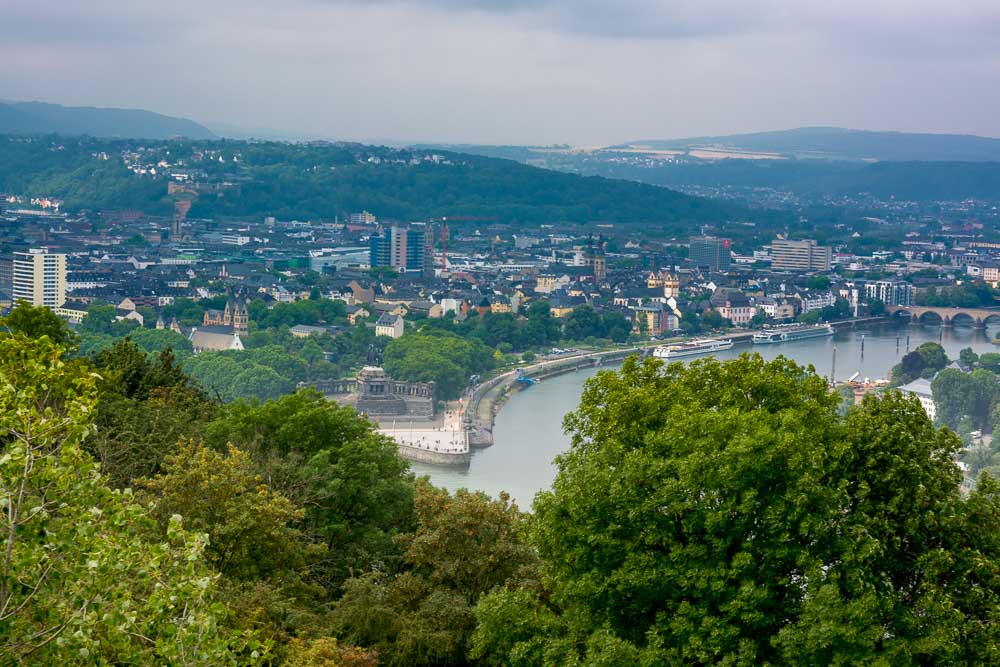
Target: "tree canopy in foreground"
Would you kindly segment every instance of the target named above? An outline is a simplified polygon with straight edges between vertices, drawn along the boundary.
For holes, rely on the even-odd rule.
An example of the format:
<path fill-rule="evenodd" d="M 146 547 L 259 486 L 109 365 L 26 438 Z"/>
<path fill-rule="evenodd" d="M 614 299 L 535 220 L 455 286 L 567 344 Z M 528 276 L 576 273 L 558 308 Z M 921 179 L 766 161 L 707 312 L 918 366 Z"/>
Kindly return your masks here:
<path fill-rule="evenodd" d="M 1000 577 L 1000 487 L 988 475 L 968 497 L 959 493 L 960 474 L 953 460 L 960 443 L 951 431 L 935 429 L 917 402 L 894 393 L 870 398 L 840 417 L 837 397 L 816 374 L 782 358 L 770 362 L 746 355 L 728 363 L 706 360 L 665 366 L 657 360 L 628 360 L 620 372 L 604 372 L 588 382 L 578 410 L 565 418 L 573 448 L 558 459 L 558 474 L 552 490 L 538 495 L 530 539 L 542 558 L 541 585 L 496 590 L 479 601 L 472 654 L 488 665 L 596 664 L 697 665 L 995 664 L 1000 658 L 997 624 Z"/>

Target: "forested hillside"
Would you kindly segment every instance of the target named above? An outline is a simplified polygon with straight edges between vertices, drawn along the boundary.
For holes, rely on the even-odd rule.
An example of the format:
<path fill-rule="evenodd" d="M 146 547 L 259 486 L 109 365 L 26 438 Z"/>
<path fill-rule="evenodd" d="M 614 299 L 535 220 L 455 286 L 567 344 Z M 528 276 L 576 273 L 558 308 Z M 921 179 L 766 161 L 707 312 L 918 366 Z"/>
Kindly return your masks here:
<path fill-rule="evenodd" d="M 23 134 L 40 134 L 83 135 L 106 137 L 165 139 L 178 136 L 200 139 L 214 138 L 213 133 L 202 125 L 188 119 L 167 116 L 146 110 L 90 107 L 71 107 L 40 102 L 0 102 L 0 133 Z"/>
<path fill-rule="evenodd" d="M 682 225 L 716 221 L 740 213 L 738 209 L 651 185 L 543 170 L 509 161 L 456 153 L 399 150 L 350 144 L 292 144 L 272 142 L 143 142 L 47 137 L 0 137 L 0 192 L 61 198 L 69 209 L 135 208 L 158 214 L 171 210 L 166 184 L 179 169 L 194 175 L 186 181 L 222 185 L 224 195 L 200 196 L 189 214 L 194 217 L 273 215 L 286 218 L 331 218 L 349 211 L 370 210 L 385 218 L 414 219 L 449 216 L 489 217 L 504 222 L 638 222 Z"/>
<path fill-rule="evenodd" d="M 886 199 L 893 198 L 917 201 L 958 200 L 969 198 L 995 199 L 1000 191 L 1000 161 L 887 161 L 872 163 L 856 160 L 782 159 L 766 160 L 732 159 L 703 160 L 691 158 L 669 161 L 610 148 L 591 152 L 571 151 L 564 147 L 532 147 L 463 145 L 453 149 L 486 156 L 509 159 L 546 168 L 588 176 L 630 180 L 672 188 L 704 187 L 769 188 L 806 195 L 829 196 L 849 196 L 867 193 Z"/>

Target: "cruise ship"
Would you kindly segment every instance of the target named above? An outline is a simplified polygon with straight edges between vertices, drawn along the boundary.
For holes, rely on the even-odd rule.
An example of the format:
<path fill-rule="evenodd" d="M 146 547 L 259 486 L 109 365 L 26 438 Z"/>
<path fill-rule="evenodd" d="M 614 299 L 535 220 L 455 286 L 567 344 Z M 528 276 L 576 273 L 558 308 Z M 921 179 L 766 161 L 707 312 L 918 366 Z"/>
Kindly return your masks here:
<path fill-rule="evenodd" d="M 772 344 L 809 338 L 830 336 L 834 334 L 834 328 L 828 324 L 813 325 L 778 327 L 771 328 L 754 334 L 751 341 L 755 344 Z"/>
<path fill-rule="evenodd" d="M 655 347 L 653 352 L 653 356 L 658 358 L 671 359 L 727 350 L 733 347 L 733 341 L 729 339 L 698 339 L 680 343 Z"/>

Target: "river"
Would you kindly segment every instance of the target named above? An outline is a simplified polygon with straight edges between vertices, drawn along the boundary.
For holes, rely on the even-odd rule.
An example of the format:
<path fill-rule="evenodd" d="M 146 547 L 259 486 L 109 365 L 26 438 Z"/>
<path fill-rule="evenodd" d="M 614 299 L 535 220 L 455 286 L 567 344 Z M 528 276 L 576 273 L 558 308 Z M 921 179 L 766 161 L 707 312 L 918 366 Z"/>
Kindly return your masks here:
<path fill-rule="evenodd" d="M 493 446 L 474 452 L 468 468 L 458 468 L 412 463 L 412 469 L 419 475 L 429 475 L 433 483 L 449 489 L 466 488 L 483 491 L 493 496 L 506 489 L 522 508 L 528 508 L 537 492 L 549 487 L 556 473 L 554 458 L 570 446 L 569 438 L 562 431 L 562 418 L 577 406 L 584 382 L 601 369 L 591 368 L 547 379 L 512 396 L 496 417 Z M 845 382 L 856 372 L 873 379 L 887 377 L 891 369 L 909 350 L 927 341 L 940 342 L 950 358 L 955 359 L 962 348 L 971 347 L 978 353 L 1000 351 L 990 340 L 997 330 L 977 331 L 969 328 L 885 326 L 840 330 L 832 337 L 817 338 L 775 345 L 740 345 L 716 355 L 718 359 L 730 359 L 752 349 L 768 360 L 782 354 L 804 365 L 811 364 L 822 376 L 829 376 L 836 346 L 836 380 Z"/>

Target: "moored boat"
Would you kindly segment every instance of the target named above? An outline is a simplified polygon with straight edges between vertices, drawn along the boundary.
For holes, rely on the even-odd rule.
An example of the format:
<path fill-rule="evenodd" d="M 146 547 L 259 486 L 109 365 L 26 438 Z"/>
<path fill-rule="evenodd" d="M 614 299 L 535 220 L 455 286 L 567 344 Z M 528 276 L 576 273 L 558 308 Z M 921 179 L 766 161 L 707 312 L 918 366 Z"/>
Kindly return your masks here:
<path fill-rule="evenodd" d="M 671 359 L 709 353 L 731 349 L 733 346 L 733 341 L 729 339 L 697 339 L 684 342 L 656 347 L 653 352 L 653 356 L 658 358 Z"/>
<path fill-rule="evenodd" d="M 830 336 L 834 334 L 833 326 L 826 324 L 820 325 L 795 325 L 774 327 L 754 334 L 752 338 L 753 344 L 773 344 L 810 338 Z"/>

